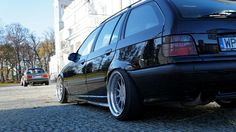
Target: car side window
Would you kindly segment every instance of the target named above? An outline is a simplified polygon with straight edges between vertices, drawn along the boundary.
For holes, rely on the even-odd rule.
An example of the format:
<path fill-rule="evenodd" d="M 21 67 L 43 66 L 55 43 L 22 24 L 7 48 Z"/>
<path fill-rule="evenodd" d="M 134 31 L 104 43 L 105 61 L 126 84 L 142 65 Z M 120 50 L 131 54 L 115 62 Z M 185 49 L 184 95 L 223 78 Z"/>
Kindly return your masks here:
<path fill-rule="evenodd" d="M 78 54 L 82 56 L 86 55 L 90 53 L 92 47 L 98 33 L 99 33 L 100 29 L 100 27 L 98 28 L 91 33 L 86 39 L 81 46 L 78 51 Z"/>
<path fill-rule="evenodd" d="M 109 45 L 112 34 L 117 23 L 120 17 L 121 16 L 118 16 L 114 18 L 106 23 L 102 29 L 102 31 L 100 33 L 95 46 L 94 51 L 95 51 L 101 48 Z"/>
<path fill-rule="evenodd" d="M 123 14 L 118 23 L 116 27 L 115 28 L 115 32 L 114 30 L 111 40 L 110 44 L 111 43 L 116 43 L 117 42 L 119 38 L 118 39 L 120 32 L 121 28 L 126 15 L 124 14 Z"/>
<path fill-rule="evenodd" d="M 158 20 L 158 16 L 156 12 L 156 11 L 158 7 L 157 6 L 154 2 L 152 2 L 140 6 L 133 9 L 132 9 L 128 19 L 126 27 L 125 36 L 126 37 L 136 34 L 154 27 L 159 25 L 160 23 L 159 18 Z"/>

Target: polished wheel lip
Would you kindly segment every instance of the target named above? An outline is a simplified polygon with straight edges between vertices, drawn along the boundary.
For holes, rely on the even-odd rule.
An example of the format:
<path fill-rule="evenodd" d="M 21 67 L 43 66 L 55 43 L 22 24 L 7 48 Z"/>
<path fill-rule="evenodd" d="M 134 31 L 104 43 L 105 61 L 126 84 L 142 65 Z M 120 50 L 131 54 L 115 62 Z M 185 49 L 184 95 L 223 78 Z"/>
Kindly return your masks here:
<path fill-rule="evenodd" d="M 63 85 L 61 79 L 58 79 L 56 89 L 56 93 L 58 101 L 61 101 L 63 96 Z"/>
<path fill-rule="evenodd" d="M 221 103 L 229 104 L 233 102 L 230 100 L 220 100 Z"/>
<path fill-rule="evenodd" d="M 124 79 L 122 75 L 117 71 L 116 71 L 111 74 L 108 84 L 107 95 L 108 100 L 109 108 L 112 114 L 116 117 L 120 116 L 124 110 L 126 101 L 126 87 Z"/>

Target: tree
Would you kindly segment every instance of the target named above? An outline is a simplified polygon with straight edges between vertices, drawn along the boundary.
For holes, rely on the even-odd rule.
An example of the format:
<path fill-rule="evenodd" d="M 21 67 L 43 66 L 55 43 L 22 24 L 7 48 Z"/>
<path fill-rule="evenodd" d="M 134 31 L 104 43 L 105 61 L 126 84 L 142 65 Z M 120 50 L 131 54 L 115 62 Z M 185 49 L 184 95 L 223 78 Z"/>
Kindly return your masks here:
<path fill-rule="evenodd" d="M 32 48 L 28 42 L 26 42 L 20 45 L 20 49 L 21 55 L 23 59 L 22 58 L 22 62 L 24 69 L 24 70 L 30 67 L 34 67 L 35 66 L 34 61 L 35 56 L 33 51 Z"/>
<path fill-rule="evenodd" d="M 34 65 L 40 65 L 38 66 L 43 67 L 41 59 L 39 55 L 38 50 L 37 50 L 40 44 L 40 39 L 38 39 L 34 33 L 31 33 L 29 36 L 29 41 L 31 45 L 32 49 L 34 53 Z"/>
<path fill-rule="evenodd" d="M 6 40 L 13 45 L 14 50 L 15 54 L 16 62 L 17 76 L 17 80 L 19 80 L 22 72 L 21 69 L 22 71 L 21 63 L 23 60 L 21 48 L 21 45 L 25 43 L 27 39 L 29 32 L 29 30 L 21 25 L 22 24 L 15 23 L 17 24 L 11 24 L 6 26 Z"/>
<path fill-rule="evenodd" d="M 5 79 L 3 75 L 3 71 L 4 59 L 5 58 L 4 55 L 4 50 L 3 41 L 3 37 L 4 29 L 3 31 L 2 27 L 0 27 L 0 79 L 2 83 L 3 81 L 4 83 Z"/>
<path fill-rule="evenodd" d="M 49 70 L 49 67 L 50 57 L 54 55 L 55 53 L 55 44 L 54 33 L 52 29 L 48 29 L 50 30 L 46 32 L 44 38 L 44 39 L 40 44 L 37 51 L 38 51 L 39 57 L 40 57 L 43 64 L 44 69 L 47 71 Z"/>
<path fill-rule="evenodd" d="M 19 81 L 22 74 L 22 71 L 30 67 L 39 67 L 44 68 L 47 72 L 49 68 L 49 65 L 50 57 L 55 54 L 55 46 L 54 33 L 52 29 L 50 29 L 44 34 L 44 38 L 40 40 L 34 33 L 29 33 L 29 30 L 21 25 L 17 23 L 15 24 L 11 24 L 4 27 L 6 28 L 0 28 L 0 81 L 4 82 L 5 80 L 9 79 L 10 75 L 12 75 L 12 78 L 11 76 L 12 81 Z M 14 78 L 13 74 L 14 76 L 16 72 L 16 76 Z"/>
<path fill-rule="evenodd" d="M 1 82 L 5 82 L 5 79 L 3 74 L 4 64 L 4 49 L 3 45 L 0 45 L 0 72 Z"/>
<path fill-rule="evenodd" d="M 1 45 L 4 41 L 4 28 L 0 26 L 0 43 Z"/>
<path fill-rule="evenodd" d="M 1 82 L 3 82 L 9 78 L 9 75 L 11 71 L 13 71 L 14 66 L 15 62 L 14 48 L 10 44 L 6 43 L 5 44 L 1 44 L 0 47 L 0 68 Z M 13 79 L 13 78 L 12 76 L 12 81 Z M 11 74 L 13 75 L 13 73 Z"/>

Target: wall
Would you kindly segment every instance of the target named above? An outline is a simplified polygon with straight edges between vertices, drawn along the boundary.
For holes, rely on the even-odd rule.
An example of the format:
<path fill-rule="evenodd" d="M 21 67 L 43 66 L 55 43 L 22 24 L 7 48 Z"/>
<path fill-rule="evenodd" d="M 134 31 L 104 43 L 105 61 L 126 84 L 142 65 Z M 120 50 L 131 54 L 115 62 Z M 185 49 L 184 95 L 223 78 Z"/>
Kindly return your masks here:
<path fill-rule="evenodd" d="M 53 72 L 58 72 L 69 62 L 67 59 L 70 52 L 76 52 L 79 47 L 90 32 L 95 28 L 104 20 L 113 14 L 133 3 L 139 0 L 54 0 L 54 22 L 55 28 L 54 26 L 55 31 L 56 53 L 55 57 L 52 57 L 50 64 L 50 69 L 54 69 Z"/>

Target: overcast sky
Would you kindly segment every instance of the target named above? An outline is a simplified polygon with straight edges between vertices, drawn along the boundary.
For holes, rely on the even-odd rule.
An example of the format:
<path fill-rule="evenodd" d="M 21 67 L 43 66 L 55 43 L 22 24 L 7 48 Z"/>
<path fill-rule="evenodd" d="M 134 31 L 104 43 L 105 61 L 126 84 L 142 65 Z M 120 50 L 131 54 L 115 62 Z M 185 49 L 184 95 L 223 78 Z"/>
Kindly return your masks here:
<path fill-rule="evenodd" d="M 33 32 L 40 36 L 49 28 L 53 28 L 53 0 L 0 0 L 0 25 L 5 25 L 13 23 L 19 23 L 28 28 Z"/>

